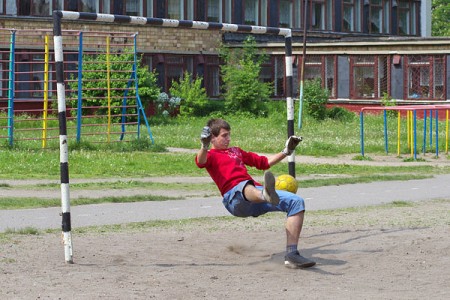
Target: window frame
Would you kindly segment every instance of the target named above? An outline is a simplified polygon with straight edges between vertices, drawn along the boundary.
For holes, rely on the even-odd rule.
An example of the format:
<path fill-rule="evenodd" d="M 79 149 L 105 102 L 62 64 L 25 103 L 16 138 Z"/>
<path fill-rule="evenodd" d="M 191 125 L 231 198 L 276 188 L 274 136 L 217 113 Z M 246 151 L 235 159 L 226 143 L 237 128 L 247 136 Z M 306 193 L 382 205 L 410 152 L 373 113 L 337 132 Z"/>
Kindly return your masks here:
<path fill-rule="evenodd" d="M 377 0 L 380 2 L 378 3 L 374 3 L 373 1 L 369 1 L 369 13 L 367 23 L 368 21 L 368 29 L 369 33 L 374 34 L 387 34 L 391 32 L 390 26 L 391 26 L 390 18 L 392 14 L 389 0 Z M 377 32 L 373 31 L 372 28 L 372 24 L 374 24 L 372 21 L 372 14 L 375 8 L 379 8 L 379 15 L 381 19 L 379 22 L 380 28 L 381 29 Z"/>
<path fill-rule="evenodd" d="M 404 98 L 408 100 L 446 100 L 446 89 L 445 76 L 447 69 L 445 55 L 406 55 L 404 59 L 405 64 L 404 73 Z M 428 94 L 427 97 L 419 96 L 414 96 L 409 92 L 414 91 L 414 87 L 409 86 L 413 84 L 413 80 L 420 85 L 415 88 L 421 89 L 422 91 L 426 89 Z M 442 87 L 441 96 L 436 96 L 437 86 Z M 440 63 L 441 69 L 441 74 L 437 75 L 437 69 Z M 417 70 L 415 77 L 410 73 L 415 69 Z M 424 77 L 423 78 L 425 72 L 428 77 L 427 83 Z M 437 80 L 441 80 L 438 83 Z"/>
<path fill-rule="evenodd" d="M 165 16 L 170 19 L 184 20 L 185 18 L 185 9 L 184 0 L 165 0 Z M 179 17 L 176 17 L 175 13 L 172 17 L 169 13 L 169 7 L 170 1 L 178 1 L 179 3 L 179 9 L 178 11 Z"/>
<path fill-rule="evenodd" d="M 342 3 L 341 7 L 342 11 L 341 30 L 343 32 L 362 32 L 361 19 L 362 21 L 362 9 L 361 2 L 357 0 L 343 0 Z M 351 10 L 353 15 L 352 20 L 352 29 L 350 30 L 346 30 L 344 25 L 345 19 L 344 17 L 345 13 L 345 8 L 349 6 Z M 346 2 L 344 1 L 351 1 L 351 3 Z"/>
<path fill-rule="evenodd" d="M 391 63 L 388 55 L 350 55 L 350 69 L 349 73 L 350 83 L 350 92 L 349 99 L 381 99 L 384 93 L 390 94 L 391 86 L 390 80 L 391 78 Z M 359 90 L 357 82 L 355 79 L 356 68 L 373 68 L 372 77 L 368 77 L 362 78 L 362 85 L 367 84 L 365 79 L 372 79 L 372 83 L 371 90 L 364 92 L 364 86 Z M 384 73 L 380 75 L 381 63 L 384 63 Z M 365 61 L 366 58 L 373 58 L 373 61 Z M 357 61 L 361 59 L 363 61 Z M 381 75 L 387 75 L 385 77 Z M 359 92 L 362 94 L 357 94 Z"/>
<path fill-rule="evenodd" d="M 278 27 L 285 28 L 293 28 L 295 24 L 295 13 L 294 15 L 295 7 L 295 2 L 299 2 L 298 1 L 290 0 L 280 0 L 278 3 L 279 19 L 278 24 L 279 22 Z M 285 11 L 282 11 L 281 6 L 282 6 L 282 2 L 286 2 L 289 7 L 289 11 L 288 12 L 286 18 L 289 19 L 288 23 L 284 24 L 285 23 L 281 23 L 282 17 L 286 15 L 282 13 Z"/>
<path fill-rule="evenodd" d="M 305 67 L 304 71 L 306 76 L 307 71 L 313 69 L 318 70 L 316 73 L 320 74 L 321 87 L 328 90 L 330 99 L 336 99 L 338 94 L 337 91 L 338 86 L 337 83 L 337 75 L 338 77 L 337 68 L 338 70 L 337 61 L 337 55 L 333 54 L 314 54 L 306 56 Z M 300 54 L 297 58 L 298 62 L 298 66 L 302 64 L 302 57 Z M 299 69 L 297 81 L 300 82 L 301 80 L 301 72 Z M 318 78 L 316 77 L 308 78 L 304 75 L 304 80 L 310 80 Z M 331 73 L 327 71 L 331 64 L 333 69 Z M 332 77 L 333 81 L 330 86 L 329 79 Z M 330 58 L 333 61 L 329 62 Z"/>
<path fill-rule="evenodd" d="M 325 30 L 328 28 L 327 23 L 327 4 L 328 4 L 326 0 L 311 0 L 309 7 L 308 5 L 308 10 L 310 17 L 310 21 L 307 27 L 311 30 L 317 30 L 322 31 L 320 30 Z M 318 4 L 321 4 L 321 14 L 320 12 L 321 20 L 318 22 L 321 23 L 319 26 L 313 24 L 313 16 L 315 20 L 315 12 Z"/>
<path fill-rule="evenodd" d="M 418 30 L 417 26 L 418 14 L 417 4 L 415 1 L 407 0 L 400 0 L 396 3 L 398 3 L 397 10 L 397 19 L 398 17 L 397 26 L 397 31 L 398 35 L 407 36 L 407 35 L 411 35 L 415 36 L 418 35 Z M 409 19 L 406 25 L 406 33 L 401 33 L 401 28 L 400 24 L 402 12 L 406 14 L 408 19 Z M 403 7 L 402 4 L 407 4 L 407 7 Z"/>

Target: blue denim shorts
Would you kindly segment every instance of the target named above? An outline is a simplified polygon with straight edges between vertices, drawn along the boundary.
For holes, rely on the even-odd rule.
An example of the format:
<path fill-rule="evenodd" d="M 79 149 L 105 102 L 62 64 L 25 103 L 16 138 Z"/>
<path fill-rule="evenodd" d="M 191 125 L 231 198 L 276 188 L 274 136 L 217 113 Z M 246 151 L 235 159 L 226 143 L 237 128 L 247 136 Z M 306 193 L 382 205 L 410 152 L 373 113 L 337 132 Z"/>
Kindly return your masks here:
<path fill-rule="evenodd" d="M 282 212 L 286 212 L 288 217 L 305 210 L 305 206 L 303 198 L 295 194 L 281 190 L 277 190 L 280 200 L 279 204 L 275 206 L 267 202 L 257 203 L 253 203 L 245 199 L 243 192 L 244 189 L 247 184 L 254 184 L 251 180 L 241 182 L 223 195 L 223 204 L 228 211 L 233 215 L 237 217 L 256 217 L 264 214 L 268 212 L 272 212 L 277 211 Z M 262 191 L 263 187 L 261 186 L 255 186 Z"/>

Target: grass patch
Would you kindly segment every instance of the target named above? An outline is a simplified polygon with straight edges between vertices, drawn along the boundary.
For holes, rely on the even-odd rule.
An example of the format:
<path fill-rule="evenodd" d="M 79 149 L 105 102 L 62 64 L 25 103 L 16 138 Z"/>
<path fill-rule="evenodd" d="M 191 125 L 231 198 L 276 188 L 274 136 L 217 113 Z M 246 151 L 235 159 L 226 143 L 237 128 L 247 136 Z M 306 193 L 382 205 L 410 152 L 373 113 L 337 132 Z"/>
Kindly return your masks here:
<path fill-rule="evenodd" d="M 299 184 L 301 188 L 318 187 L 323 186 L 342 185 L 347 184 L 368 183 L 378 181 L 404 180 L 403 181 L 409 180 L 431 178 L 431 175 L 418 175 L 404 174 L 402 175 L 379 175 L 365 176 L 345 177 L 341 178 L 319 179 L 314 179 L 300 180 Z"/>
<path fill-rule="evenodd" d="M 27 227 L 18 229 L 12 228 L 7 228 L 4 233 L 7 234 L 12 235 L 10 234 L 25 235 L 36 235 L 40 234 L 40 231 L 37 229 L 33 227 Z"/>
<path fill-rule="evenodd" d="M 155 195 L 135 195 L 137 196 L 117 197 L 87 198 L 81 198 L 71 199 L 71 206 L 82 205 L 94 204 L 107 203 L 123 203 L 132 202 L 155 201 L 180 200 L 185 199 L 182 197 L 170 197 Z M 61 206 L 61 200 L 59 199 L 26 198 L 0 198 L 0 209 L 21 209 L 28 208 L 57 207 Z"/>
<path fill-rule="evenodd" d="M 109 189 L 113 190 L 117 189 L 118 190 L 136 188 L 151 190 L 172 190 L 195 191 L 217 191 L 217 188 L 213 182 L 205 183 L 194 183 L 172 182 L 168 183 L 158 182 L 150 182 L 143 180 L 142 181 L 133 179 L 128 180 L 125 179 L 117 181 L 104 181 L 92 182 L 70 183 L 70 190 L 104 190 Z M 27 189 L 55 189 L 59 188 L 60 184 L 38 184 L 36 185 L 18 185 L 14 188 Z M 161 178 L 162 182 L 165 178 Z"/>
<path fill-rule="evenodd" d="M 371 157 L 367 156 L 360 155 L 356 155 L 356 156 L 352 158 L 352 160 L 359 161 L 373 161 L 373 159 Z"/>
<path fill-rule="evenodd" d="M 422 158 L 417 158 L 415 159 L 412 157 L 408 158 L 403 159 L 403 162 L 426 162 L 426 160 Z"/>
<path fill-rule="evenodd" d="M 394 201 L 390 204 L 394 207 L 413 207 L 414 205 L 413 203 L 405 201 Z"/>

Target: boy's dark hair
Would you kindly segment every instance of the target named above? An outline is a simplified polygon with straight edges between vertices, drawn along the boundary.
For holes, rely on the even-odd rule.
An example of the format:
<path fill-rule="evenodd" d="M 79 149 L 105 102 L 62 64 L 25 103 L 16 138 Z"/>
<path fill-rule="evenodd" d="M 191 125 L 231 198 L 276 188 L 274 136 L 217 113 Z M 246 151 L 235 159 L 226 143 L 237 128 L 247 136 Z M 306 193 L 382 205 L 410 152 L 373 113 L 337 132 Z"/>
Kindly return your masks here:
<path fill-rule="evenodd" d="M 216 137 L 219 135 L 220 131 L 222 128 L 228 131 L 232 130 L 229 124 L 229 123 L 222 119 L 210 119 L 207 123 L 207 125 L 210 129 L 212 135 Z"/>

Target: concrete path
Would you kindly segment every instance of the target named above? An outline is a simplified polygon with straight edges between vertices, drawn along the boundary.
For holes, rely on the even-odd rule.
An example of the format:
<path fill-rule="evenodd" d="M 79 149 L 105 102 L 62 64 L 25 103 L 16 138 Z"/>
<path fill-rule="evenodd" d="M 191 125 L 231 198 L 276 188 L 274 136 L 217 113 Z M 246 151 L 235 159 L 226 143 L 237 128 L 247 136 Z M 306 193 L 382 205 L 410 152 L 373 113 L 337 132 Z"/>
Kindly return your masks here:
<path fill-rule="evenodd" d="M 435 199 L 450 199 L 450 174 L 437 175 L 433 178 L 420 180 L 379 182 L 299 189 L 298 194 L 305 198 L 307 210 L 318 210 L 382 204 L 394 201 L 417 201 Z M 108 204 L 73 206 L 71 210 L 72 228 L 96 225 L 116 224 L 154 220 L 171 220 L 202 217 L 225 216 L 230 215 L 222 205 L 220 196 L 203 198 L 199 196 L 194 196 L 185 200 Z M 18 210 L 0 210 L 0 232 L 10 229 L 19 229 L 29 226 L 40 229 L 61 228 L 60 208 L 51 208 L 28 209 Z"/>

